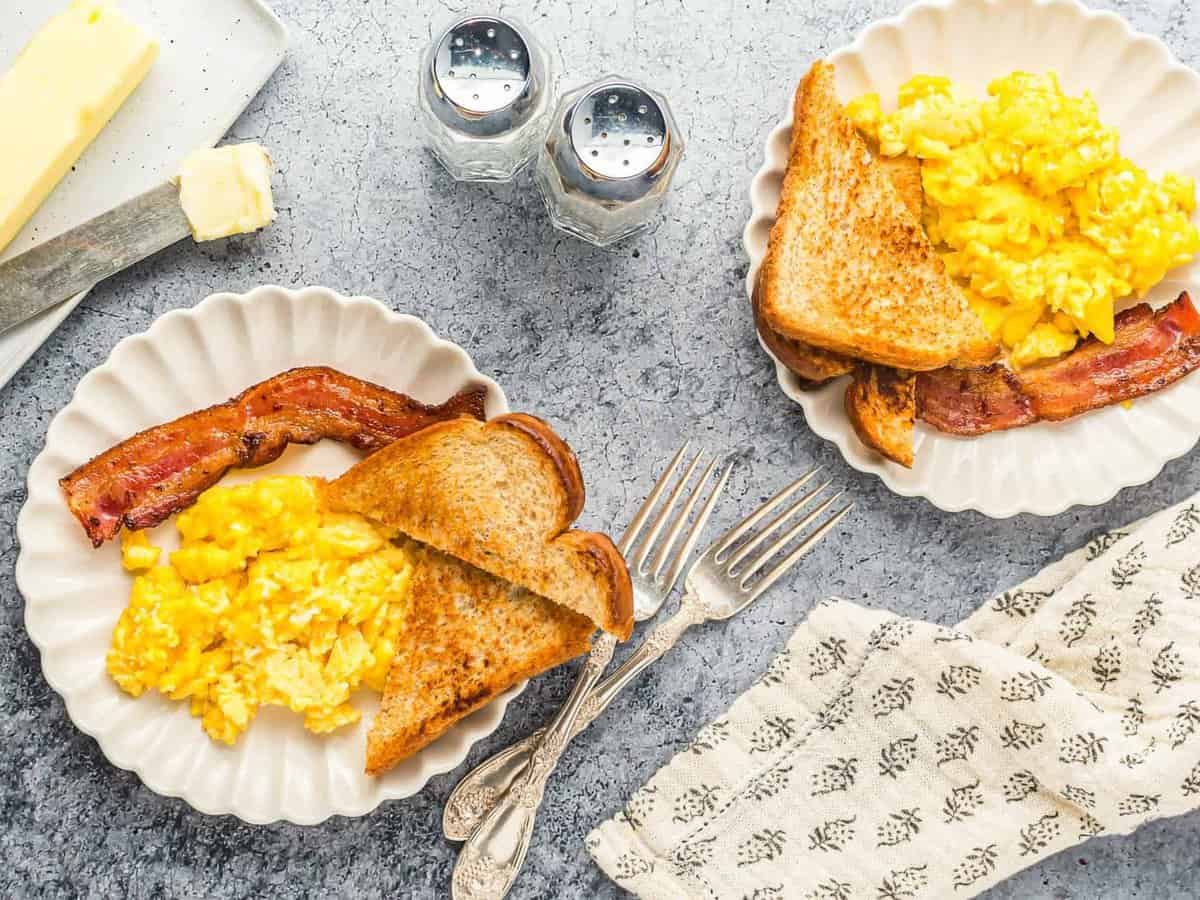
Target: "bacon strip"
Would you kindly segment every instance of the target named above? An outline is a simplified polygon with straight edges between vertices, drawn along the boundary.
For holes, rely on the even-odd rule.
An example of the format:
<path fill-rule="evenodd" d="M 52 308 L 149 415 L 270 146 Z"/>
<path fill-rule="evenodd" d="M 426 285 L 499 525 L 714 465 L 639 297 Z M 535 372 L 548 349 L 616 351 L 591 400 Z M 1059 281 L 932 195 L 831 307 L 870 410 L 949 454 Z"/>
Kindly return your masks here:
<path fill-rule="evenodd" d="M 999 363 L 980 368 L 959 370 L 948 368 L 918 374 L 916 391 L 917 417 L 942 431 L 967 436 L 1031 424 L 1038 418 L 1028 397 L 1022 394 L 1015 373 Z"/>
<path fill-rule="evenodd" d="M 322 366 L 292 369 L 251 387 L 231 400 L 141 432 L 91 460 L 59 481 L 70 509 L 96 547 L 115 537 L 123 526 L 132 529 L 152 528 L 193 503 L 200 493 L 217 482 L 231 468 L 260 466 L 276 460 L 290 443 L 311 444 L 328 437 L 369 453 L 436 422 L 467 414 L 483 421 L 486 386 L 471 386 L 438 406 L 429 406 L 382 387 Z"/>
<path fill-rule="evenodd" d="M 999 364 L 971 370 L 942 369 L 917 375 L 917 417 L 942 431 L 962 435 L 975 435 L 1024 425 L 1043 420 L 1056 421 L 1156 392 L 1200 367 L 1200 316 L 1186 291 L 1172 303 L 1157 311 L 1144 303 L 1119 313 L 1115 320 L 1116 334 L 1112 345 L 1089 338 L 1064 357 L 1046 365 L 1014 372 Z"/>

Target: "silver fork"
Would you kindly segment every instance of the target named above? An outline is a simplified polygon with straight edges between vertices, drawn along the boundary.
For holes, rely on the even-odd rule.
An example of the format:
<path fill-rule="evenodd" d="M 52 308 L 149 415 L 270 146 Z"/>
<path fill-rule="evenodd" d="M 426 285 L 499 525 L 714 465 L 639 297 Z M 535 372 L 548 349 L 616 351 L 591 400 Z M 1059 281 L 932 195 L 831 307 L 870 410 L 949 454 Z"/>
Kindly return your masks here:
<path fill-rule="evenodd" d="M 818 498 L 829 482 L 808 491 L 752 536 L 751 530 L 793 496 L 816 475 L 815 469 L 779 493 L 715 541 L 690 568 L 685 581 L 686 591 L 676 615 L 658 625 L 637 650 L 599 687 L 586 706 L 592 719 L 605 709 L 639 674 L 668 652 L 688 629 L 700 623 L 731 618 L 754 602 L 853 509 L 852 502 L 826 516 L 843 492 L 828 497 L 777 537 L 773 535 Z M 499 900 L 508 894 L 523 864 L 529 846 L 534 818 L 543 796 L 546 780 L 570 735 L 566 735 L 557 746 L 544 739 L 534 750 L 523 774 L 506 795 L 487 814 L 461 850 L 452 879 L 452 900 Z M 786 554 L 763 575 L 757 573 L 784 550 Z M 816 522 L 816 527 L 795 546 L 796 538 Z M 770 545 L 756 553 L 770 539 Z"/>
<path fill-rule="evenodd" d="M 629 568 L 633 589 L 633 617 L 638 623 L 656 615 L 678 580 L 729 477 L 733 465 L 726 467 L 674 556 L 672 550 L 704 490 L 717 464 L 716 458 L 710 462 L 679 513 L 670 518 L 705 453 L 697 453 L 655 516 L 646 533 L 642 532 L 677 473 L 690 447 L 690 440 L 678 450 L 636 514 L 617 545 Z M 495 766 L 496 761 L 512 751 L 512 747 L 473 769 L 451 794 L 443 813 L 443 830 L 450 839 L 464 840 L 509 787 L 525 762 L 513 774 Z M 612 659 L 617 641 L 611 635 L 602 634 L 596 641 L 558 718 L 563 718 L 569 709 L 578 709 Z M 532 750 L 548 730 L 543 727 L 514 747 L 529 745 Z M 666 538 L 652 558 L 658 539 L 669 523 Z"/>
<path fill-rule="evenodd" d="M 686 442 L 677 452 L 617 544 L 629 567 L 633 588 L 635 621 L 642 622 L 656 615 L 677 582 L 731 473 L 732 464 L 726 466 L 675 556 L 671 551 L 718 463 L 715 459 L 708 465 L 679 514 L 672 519 L 665 540 L 651 559 L 651 552 L 703 456 L 703 450 L 694 457 L 639 542 L 639 536 L 687 454 L 691 442 Z M 546 733 L 545 727 L 480 764 L 463 779 L 448 798 L 443 814 L 443 830 L 446 838 L 461 841 L 470 836 L 484 816 L 506 792 L 523 769 L 529 755 Z M 569 706 L 578 694 L 583 707 L 579 718 L 587 716 L 586 698 L 612 659 L 617 641 L 605 633 L 598 638 L 567 702 Z M 583 727 L 577 718 L 574 734 Z"/>

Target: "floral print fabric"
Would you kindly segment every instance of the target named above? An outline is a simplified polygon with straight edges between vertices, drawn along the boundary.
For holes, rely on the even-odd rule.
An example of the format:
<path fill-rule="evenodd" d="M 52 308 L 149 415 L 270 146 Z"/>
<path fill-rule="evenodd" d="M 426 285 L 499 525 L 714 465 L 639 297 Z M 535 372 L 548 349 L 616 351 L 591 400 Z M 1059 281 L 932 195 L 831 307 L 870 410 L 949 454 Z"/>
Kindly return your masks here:
<path fill-rule="evenodd" d="M 954 629 L 838 601 L 816 607 L 756 685 L 631 798 L 625 809 L 588 836 L 588 851 L 616 883 L 646 900 L 830 900 L 971 897 L 1038 860 L 1097 835 L 1129 832 L 1151 819 L 1184 813 L 1200 805 L 1200 502 L 1188 502 L 1121 531 L 1111 532 L 987 604 Z"/>

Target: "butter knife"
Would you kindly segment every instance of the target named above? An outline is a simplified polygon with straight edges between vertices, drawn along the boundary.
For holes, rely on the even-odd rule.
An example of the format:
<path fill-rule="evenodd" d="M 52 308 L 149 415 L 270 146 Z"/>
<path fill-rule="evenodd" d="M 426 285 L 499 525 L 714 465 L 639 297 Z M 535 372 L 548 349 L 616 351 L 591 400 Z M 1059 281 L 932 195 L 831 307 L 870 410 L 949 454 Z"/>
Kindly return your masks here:
<path fill-rule="evenodd" d="M 4 332 L 190 235 L 191 227 L 181 206 L 178 185 L 168 182 L 0 264 L 0 333 Z"/>

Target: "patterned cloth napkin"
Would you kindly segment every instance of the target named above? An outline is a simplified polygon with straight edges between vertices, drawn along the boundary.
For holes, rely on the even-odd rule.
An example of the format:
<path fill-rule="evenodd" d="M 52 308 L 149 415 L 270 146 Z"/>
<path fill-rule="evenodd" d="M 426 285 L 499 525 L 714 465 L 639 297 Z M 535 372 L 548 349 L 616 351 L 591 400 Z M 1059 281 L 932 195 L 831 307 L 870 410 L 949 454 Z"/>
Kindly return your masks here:
<path fill-rule="evenodd" d="M 829 900 L 970 897 L 1039 860 L 1097 835 L 1127 833 L 1153 818 L 1182 814 L 1200 804 L 1200 506 L 1193 500 L 1095 541 L 992 602 L 952 629 L 838 601 L 815 608 L 762 678 L 632 798 L 624 810 L 590 834 L 587 847 L 606 874 L 642 899 Z"/>

